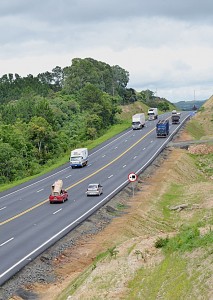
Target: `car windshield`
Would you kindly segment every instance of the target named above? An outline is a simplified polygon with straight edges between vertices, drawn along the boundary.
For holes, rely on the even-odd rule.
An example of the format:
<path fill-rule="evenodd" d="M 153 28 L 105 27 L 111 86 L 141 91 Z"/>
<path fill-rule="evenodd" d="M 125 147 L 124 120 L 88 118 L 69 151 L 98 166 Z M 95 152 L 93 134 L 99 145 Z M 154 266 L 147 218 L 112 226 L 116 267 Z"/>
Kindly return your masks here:
<path fill-rule="evenodd" d="M 90 184 L 88 187 L 88 189 L 97 189 L 98 187 L 98 185 L 96 184 Z"/>
<path fill-rule="evenodd" d="M 79 157 L 71 157 L 71 161 L 79 161 L 77 160 L 81 159 L 80 155 Z"/>

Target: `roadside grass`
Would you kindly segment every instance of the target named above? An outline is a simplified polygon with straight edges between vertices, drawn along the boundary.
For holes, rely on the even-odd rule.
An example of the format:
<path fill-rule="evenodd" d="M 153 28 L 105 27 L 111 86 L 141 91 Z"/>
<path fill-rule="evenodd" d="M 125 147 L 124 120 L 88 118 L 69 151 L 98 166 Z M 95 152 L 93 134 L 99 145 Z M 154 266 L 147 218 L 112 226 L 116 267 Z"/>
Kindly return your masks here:
<path fill-rule="evenodd" d="M 205 287 L 205 279 L 211 277 L 211 270 L 205 270 L 205 276 L 203 276 L 203 270 L 194 267 L 194 264 L 202 265 L 202 261 L 208 259 L 213 252 L 211 245 L 213 244 L 213 232 L 210 228 L 206 234 L 202 235 L 200 234 L 199 227 L 195 225 L 191 227 L 182 228 L 179 234 L 170 238 L 159 238 L 154 245 L 158 248 L 163 248 L 164 258 L 159 265 L 157 265 L 151 268 L 140 268 L 136 273 L 133 279 L 128 282 L 128 294 L 125 298 L 126 300 L 135 299 L 133 300 L 145 299 L 150 300 L 161 299 L 168 300 L 172 299 L 176 300 L 183 299 L 197 299 L 198 295 L 202 295 L 203 299 L 208 299 L 208 287 Z M 202 249 L 203 256 L 199 262 L 190 257 L 186 258 L 183 253 L 190 253 L 197 249 Z M 189 265 L 193 265 L 193 272 L 190 271 Z"/>
<path fill-rule="evenodd" d="M 106 258 L 110 256 L 110 254 L 109 250 L 106 251 L 98 254 L 94 260 L 93 264 L 92 264 L 81 273 L 78 277 L 73 280 L 65 290 L 63 290 L 61 294 L 57 296 L 57 300 L 66 300 L 68 297 L 69 296 L 73 295 L 75 292 L 85 281 L 96 268 L 98 263 L 102 261 Z"/>
<path fill-rule="evenodd" d="M 181 204 L 183 203 L 183 186 L 175 183 L 172 183 L 167 192 L 164 195 L 163 194 L 159 203 L 159 210 L 163 212 L 162 213 L 164 218 L 164 220 L 168 221 L 172 218 L 173 223 L 174 221 L 174 216 L 173 211 L 170 210 L 170 207 L 174 205 Z"/>
<path fill-rule="evenodd" d="M 132 252 L 136 246 L 138 244 L 135 243 L 130 247 L 129 248 L 127 251 L 127 255 L 129 256 Z"/>
<path fill-rule="evenodd" d="M 186 130 L 188 131 L 190 135 L 194 137 L 194 139 L 200 140 L 198 139 L 201 139 L 204 135 L 205 137 L 205 131 L 201 124 L 197 121 L 198 120 L 193 119 L 191 120 L 189 121 L 191 122 L 187 122 L 186 126 Z"/>
<path fill-rule="evenodd" d="M 198 295 L 202 295 L 203 299 L 208 299 L 208 294 L 209 288 L 206 284 L 206 280 L 211 276 L 211 267 L 207 270 L 203 262 L 207 260 L 213 261 L 211 257 L 213 251 L 212 247 L 213 243 L 213 217 L 212 210 L 201 206 L 201 209 L 190 210 L 185 216 L 175 211 L 171 211 L 169 207 L 184 203 L 199 205 L 204 201 L 202 193 L 197 194 L 196 191 L 192 194 L 188 193 L 189 187 L 195 183 L 190 179 L 183 184 L 179 184 L 175 182 L 171 183 L 167 191 L 160 197 L 154 217 L 160 225 L 160 214 L 162 214 L 163 220 L 166 224 L 171 224 L 178 232 L 175 236 L 168 238 L 168 236 L 164 238 L 159 236 L 155 243 L 155 248 L 162 248 L 162 253 L 164 257 L 161 263 L 153 267 L 146 267 L 140 268 L 133 278 L 129 281 L 128 286 L 129 290 L 126 294 L 125 300 L 135 299 L 133 300 L 145 299 L 150 300 L 161 299 L 168 300 L 172 299 L 176 300 L 183 299 L 197 299 Z M 212 156 L 208 154 L 208 159 L 193 170 L 190 170 L 196 173 L 194 177 L 204 182 L 204 176 L 209 173 L 208 166 Z M 197 155 L 193 157 L 193 163 L 197 166 L 203 158 Z M 193 252 L 200 250 L 203 256 L 199 256 L 197 260 L 193 258 Z M 200 227 L 206 228 L 205 234 L 200 233 Z M 199 176 L 200 169 L 204 175 Z M 187 179 L 188 174 L 183 174 Z M 196 268 L 196 264 L 201 267 Z M 188 163 L 192 163 L 191 159 Z"/>
<path fill-rule="evenodd" d="M 184 228 L 184 226 L 177 235 L 169 239 L 163 248 L 166 253 L 172 253 L 176 251 L 182 252 L 191 251 L 197 248 L 202 247 L 207 247 L 211 245 L 213 245 L 213 232 L 210 227 L 208 231 L 206 234 L 202 235 L 200 233 L 199 227 L 196 225 L 188 227 Z"/>
<path fill-rule="evenodd" d="M 197 155 L 191 154 L 191 156 L 195 159 L 197 168 L 208 177 L 209 177 L 213 176 L 213 153 L 209 153 L 211 154 L 201 155 Z"/>
<path fill-rule="evenodd" d="M 192 284 L 191 280 L 187 271 L 187 264 L 186 260 L 176 254 L 174 255 L 169 255 L 158 265 L 151 268 L 142 268 L 137 271 L 133 279 L 129 282 L 128 287 L 129 288 L 128 295 L 124 298 L 127 300 L 139 300 L 143 299 L 150 300 L 162 299 L 166 300 L 193 299 L 197 299 L 195 294 L 193 298 L 192 289 Z M 196 272 L 192 275 L 197 277 L 200 275 Z M 190 296 L 192 298 L 187 298 Z"/>
<path fill-rule="evenodd" d="M 118 202 L 120 203 L 117 203 L 116 208 L 117 210 L 122 211 L 128 208 L 128 206 L 126 204 L 122 203 Z"/>

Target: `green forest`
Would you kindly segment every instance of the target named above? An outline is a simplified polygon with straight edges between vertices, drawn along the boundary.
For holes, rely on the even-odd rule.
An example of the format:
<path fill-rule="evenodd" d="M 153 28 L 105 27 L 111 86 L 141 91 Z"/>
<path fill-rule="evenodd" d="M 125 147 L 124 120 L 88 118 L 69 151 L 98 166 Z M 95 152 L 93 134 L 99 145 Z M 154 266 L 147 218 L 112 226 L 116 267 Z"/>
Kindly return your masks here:
<path fill-rule="evenodd" d="M 85 141 L 93 140 L 101 136 L 111 126 L 120 122 L 118 117 L 121 111 L 122 106 L 137 101 L 141 101 L 150 106 L 154 105 L 165 111 L 169 109 L 169 102 L 165 99 L 154 97 L 154 93 L 149 90 L 139 92 L 127 87 L 129 80 L 129 72 L 117 65 L 113 66 L 90 58 L 74 58 L 70 66 L 63 68 L 57 66 L 50 72 L 41 73 L 36 76 L 30 74 L 24 78 L 16 74 L 5 74 L 0 79 L 0 184 L 5 184 L 40 173 L 44 166 L 51 165 L 56 159 L 65 155 L 73 148 L 83 145 Z"/>

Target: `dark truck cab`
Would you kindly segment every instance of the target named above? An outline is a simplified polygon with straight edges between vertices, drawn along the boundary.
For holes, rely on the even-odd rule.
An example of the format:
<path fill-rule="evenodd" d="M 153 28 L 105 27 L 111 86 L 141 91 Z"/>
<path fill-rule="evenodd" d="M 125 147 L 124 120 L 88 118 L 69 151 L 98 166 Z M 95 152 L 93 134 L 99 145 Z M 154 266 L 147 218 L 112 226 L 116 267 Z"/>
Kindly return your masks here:
<path fill-rule="evenodd" d="M 180 114 L 176 113 L 178 114 L 172 114 L 171 121 L 172 119 L 172 124 L 179 124 L 180 122 Z"/>
<path fill-rule="evenodd" d="M 157 124 L 156 125 L 156 131 L 157 137 L 165 137 L 169 135 L 169 121 L 167 120 L 159 120 Z"/>

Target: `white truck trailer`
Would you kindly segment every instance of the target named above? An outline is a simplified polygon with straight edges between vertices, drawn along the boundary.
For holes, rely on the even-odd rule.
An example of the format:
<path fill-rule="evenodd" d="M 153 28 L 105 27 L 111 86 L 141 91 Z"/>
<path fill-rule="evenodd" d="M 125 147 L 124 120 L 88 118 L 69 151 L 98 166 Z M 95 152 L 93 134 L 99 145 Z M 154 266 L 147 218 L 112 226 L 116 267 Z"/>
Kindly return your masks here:
<path fill-rule="evenodd" d="M 148 113 L 148 120 L 153 120 L 158 119 L 158 109 L 156 108 L 149 108 Z"/>
<path fill-rule="evenodd" d="M 70 164 L 71 168 L 80 167 L 86 166 L 88 162 L 88 149 L 86 148 L 79 148 L 71 151 L 70 160 Z"/>
<path fill-rule="evenodd" d="M 145 124 L 145 114 L 143 113 L 139 113 L 132 116 L 132 129 L 135 130 L 143 128 Z"/>

